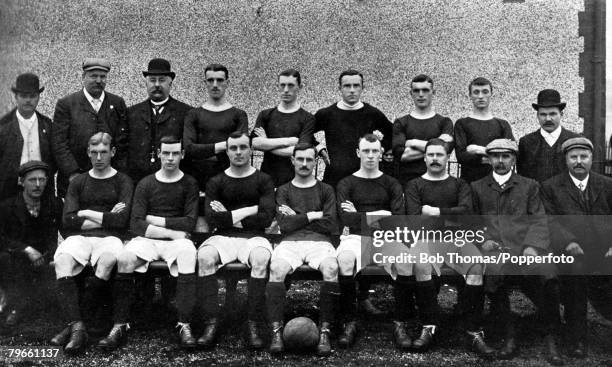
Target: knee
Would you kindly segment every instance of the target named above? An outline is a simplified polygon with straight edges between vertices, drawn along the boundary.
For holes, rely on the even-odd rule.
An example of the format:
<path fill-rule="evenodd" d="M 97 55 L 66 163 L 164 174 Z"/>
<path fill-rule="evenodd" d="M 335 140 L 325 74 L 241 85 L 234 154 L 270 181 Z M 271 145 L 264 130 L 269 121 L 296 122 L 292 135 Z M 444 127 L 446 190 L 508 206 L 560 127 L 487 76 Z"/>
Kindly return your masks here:
<path fill-rule="evenodd" d="M 427 281 L 431 279 L 432 271 L 432 269 L 431 264 L 427 263 L 415 263 L 413 267 L 413 273 L 417 281 Z"/>
<path fill-rule="evenodd" d="M 338 263 L 335 258 L 328 258 L 322 262 L 320 266 L 320 270 L 322 274 L 324 280 L 333 280 L 337 278 L 338 272 Z"/>
<path fill-rule="evenodd" d="M 350 252 L 346 251 L 342 251 L 337 257 L 339 272 L 342 275 L 354 275 L 356 257 Z"/>
<path fill-rule="evenodd" d="M 197 260 L 198 268 L 202 271 L 214 271 L 217 260 L 216 262 L 216 251 L 213 247 L 209 246 L 205 246 L 197 252 Z"/>
<path fill-rule="evenodd" d="M 74 261 L 71 255 L 64 253 L 65 254 L 61 254 L 54 259 L 54 264 L 56 272 L 60 272 L 71 271 Z"/>
<path fill-rule="evenodd" d="M 266 270 L 269 264 L 271 255 L 267 249 L 261 248 L 258 247 L 252 250 L 249 257 L 249 261 L 253 269 Z"/>
<path fill-rule="evenodd" d="M 290 264 L 283 260 L 277 259 L 271 261 L 270 266 L 270 281 L 278 282 L 283 281 L 291 269 Z"/>
<path fill-rule="evenodd" d="M 106 252 L 102 254 L 101 254 L 98 260 L 97 265 L 98 269 L 105 270 L 112 270 L 112 269 L 115 265 L 117 263 L 117 259 L 115 255 L 111 253 Z"/>
<path fill-rule="evenodd" d="M 132 270 L 136 268 L 137 262 L 137 256 L 133 253 L 125 250 L 120 252 L 117 256 L 117 263 L 120 270 L 123 270 L 123 272 L 134 271 Z"/>

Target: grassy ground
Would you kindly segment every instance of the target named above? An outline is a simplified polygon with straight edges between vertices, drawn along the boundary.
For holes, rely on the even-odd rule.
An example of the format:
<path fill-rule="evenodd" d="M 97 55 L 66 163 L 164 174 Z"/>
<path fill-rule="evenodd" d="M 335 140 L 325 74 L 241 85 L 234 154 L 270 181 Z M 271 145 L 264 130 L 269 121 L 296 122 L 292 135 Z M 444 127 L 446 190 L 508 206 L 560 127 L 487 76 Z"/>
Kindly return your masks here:
<path fill-rule="evenodd" d="M 176 345 L 176 333 L 170 320 L 164 317 L 164 313 L 158 310 L 137 319 L 130 333 L 128 345 L 113 353 L 103 353 L 90 346 L 83 356 L 67 359 L 56 363 L 46 362 L 47 365 L 68 366 L 151 366 L 155 365 L 190 366 L 239 366 L 243 365 L 258 366 L 334 366 L 385 365 L 434 366 L 546 366 L 542 334 L 538 331 L 533 305 L 519 293 L 513 293 L 513 308 L 521 316 L 519 324 L 520 355 L 512 361 L 485 362 L 465 350 L 463 335 L 457 325 L 452 308 L 456 300 L 454 289 L 443 286 L 439 297 L 443 312 L 436 345 L 430 353 L 418 354 L 401 352 L 392 346 L 390 318 L 386 317 L 380 320 L 364 320 L 362 331 L 356 344 L 350 351 L 335 348 L 331 357 L 323 358 L 311 355 L 287 354 L 280 357 L 272 357 L 266 351 L 254 352 L 248 350 L 242 337 L 246 311 L 246 285 L 242 282 L 239 286 L 238 305 L 230 312 L 226 312 L 223 331 L 214 350 L 189 353 L 182 351 Z M 0 339 L 0 345 L 43 345 L 60 327 L 58 307 L 41 296 L 36 298 L 30 305 L 35 315 L 23 321 L 18 332 L 4 332 Z M 567 365 L 588 367 L 606 365 L 606 361 L 612 358 L 612 324 L 591 311 L 589 317 L 589 335 L 591 346 L 589 358 L 584 360 L 566 359 Z M 314 282 L 297 282 L 290 288 L 286 320 L 298 316 L 307 316 L 317 321 L 318 284 Z M 393 308 L 391 289 L 386 283 L 374 286 L 374 303 L 386 311 Z M 489 325 L 487 335 L 495 347 L 499 346 L 499 335 L 495 335 L 494 325 Z M 26 362 L 11 364 L 17 366 L 36 365 Z"/>

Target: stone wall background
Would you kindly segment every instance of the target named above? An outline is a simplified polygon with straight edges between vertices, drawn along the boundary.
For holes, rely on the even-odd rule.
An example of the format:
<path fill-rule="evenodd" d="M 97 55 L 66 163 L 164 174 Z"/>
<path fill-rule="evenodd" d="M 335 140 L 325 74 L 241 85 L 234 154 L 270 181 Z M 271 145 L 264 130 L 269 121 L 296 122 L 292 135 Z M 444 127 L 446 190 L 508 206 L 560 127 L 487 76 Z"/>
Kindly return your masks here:
<path fill-rule="evenodd" d="M 583 8 L 582 0 L 527 0 L 522 3 L 505 3 L 501 0 L 314 0 L 309 1 L 255 0 L 170 0 L 164 1 L 114 0 L 100 1 L 3 0 L 0 9 L 0 114 L 10 110 L 14 103 L 10 87 L 19 73 L 30 71 L 38 73 L 45 88 L 38 109 L 51 117 L 57 99 L 80 88 L 82 58 L 90 56 L 105 56 L 113 62 L 106 90 L 123 96 L 129 106 L 146 98 L 142 73 L 151 57 L 168 58 L 177 74 L 172 95 L 194 106 L 205 100 L 202 71 L 207 63 L 221 62 L 230 68 L 231 85 L 229 91 L 231 102 L 247 111 L 251 127 L 259 111 L 275 105 L 278 99 L 275 84 L 277 72 L 292 66 L 301 71 L 305 84 L 301 99 L 305 108 L 313 112 L 338 100 L 337 77 L 342 70 L 351 67 L 364 72 L 366 89 L 363 99 L 381 109 L 391 120 L 410 111 L 409 82 L 414 75 L 425 72 L 435 79 L 437 110 L 455 120 L 470 113 L 467 85 L 475 76 L 486 76 L 494 82 L 494 114 L 510 121 L 517 138 L 538 127 L 532 105 L 540 88 L 557 88 L 568 105 L 563 122 L 572 130 L 582 132 L 582 122 L 578 116 L 578 94 L 583 88 L 583 81 L 578 75 L 578 56 L 584 45 L 578 34 L 578 14 Z"/>

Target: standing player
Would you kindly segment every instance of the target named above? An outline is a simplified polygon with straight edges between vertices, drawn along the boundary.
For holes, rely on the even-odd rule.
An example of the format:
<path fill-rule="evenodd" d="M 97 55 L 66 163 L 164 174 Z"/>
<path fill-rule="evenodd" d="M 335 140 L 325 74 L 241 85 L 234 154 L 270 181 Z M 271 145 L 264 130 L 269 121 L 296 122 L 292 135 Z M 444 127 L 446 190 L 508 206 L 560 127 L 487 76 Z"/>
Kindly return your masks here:
<path fill-rule="evenodd" d="M 294 147 L 297 143 L 313 143 L 314 116 L 303 109 L 298 102 L 298 96 L 302 86 L 300 73 L 294 69 L 288 69 L 281 72 L 278 77 L 278 86 L 281 93 L 281 102 L 277 107 L 264 110 L 258 115 L 252 135 L 252 143 L 254 149 L 265 151 L 261 167 L 261 171 L 270 175 L 274 179 L 275 188 L 289 181 L 295 176 L 290 158 Z"/>
<path fill-rule="evenodd" d="M 263 237 L 265 228 L 269 226 L 274 217 L 274 185 L 270 176 L 255 169 L 250 163 L 251 150 L 249 137 L 241 132 L 233 132 L 227 140 L 227 153 L 231 166 L 223 172 L 212 178 L 207 182 L 205 209 L 207 220 L 216 231 L 198 248 L 198 298 L 203 304 L 203 312 L 207 318 L 205 331 L 197 342 L 200 347 L 209 347 L 214 343 L 219 323 L 218 316 L 218 283 L 216 273 L 219 268 L 231 262 L 238 261 L 251 267 L 251 275 L 248 281 L 248 342 L 252 348 L 262 348 L 264 343 L 259 334 L 257 324 L 264 312 L 265 302 L 265 289 L 268 265 L 272 251 L 272 247 L 268 240 Z"/>
<path fill-rule="evenodd" d="M 210 64 L 204 69 L 205 83 L 208 95 L 207 101 L 200 107 L 191 110 L 186 114 L 183 135 L 183 141 L 188 169 L 188 172 L 196 178 L 201 192 L 205 191 L 206 184 L 209 179 L 222 172 L 229 167 L 228 157 L 225 153 L 226 149 L 226 140 L 232 132 L 238 131 L 248 133 L 248 120 L 246 112 L 231 105 L 227 100 L 226 91 L 229 85 L 229 72 L 225 66 L 218 64 Z"/>
<path fill-rule="evenodd" d="M 130 225 L 130 231 L 137 236 L 128 243 L 118 257 L 118 265 L 113 294 L 114 325 L 108 336 L 98 343 L 98 347 L 107 350 L 113 350 L 126 341 L 129 324 L 129 311 L 134 299 L 134 272 L 146 273 L 150 261 L 162 260 L 167 263 L 171 276 L 177 277 L 176 303 L 178 311 L 178 323 L 180 343 L 181 348 L 195 348 L 196 341 L 192 334 L 190 323 L 195 303 L 196 279 L 195 271 L 196 261 L 196 249 L 189 237 L 195 226 L 197 216 L 198 196 L 197 183 L 194 178 L 183 173 L 178 167 L 184 155 L 180 140 L 174 137 L 161 137 L 158 155 L 161 163 L 161 170 L 142 179 L 136 187 Z"/>
<path fill-rule="evenodd" d="M 395 159 L 399 162 L 399 181 L 405 187 L 410 180 L 420 176 L 426 172 L 426 167 L 424 161 L 424 149 L 428 140 L 439 137 L 451 145 L 453 138 L 453 122 L 448 118 L 436 113 L 433 104 L 433 99 L 435 92 L 433 80 L 428 75 L 420 74 L 413 78 L 410 85 L 410 93 L 414 103 L 414 109 L 411 113 L 396 120 L 393 125 L 393 151 Z"/>
<path fill-rule="evenodd" d="M 356 302 L 355 281 L 354 276 L 367 265 L 362 263 L 362 246 L 367 245 L 368 237 L 371 243 L 371 233 L 362 231 L 362 218 L 374 216 L 404 215 L 404 202 L 402 188 L 398 181 L 380 171 L 379 166 L 383 153 L 380 140 L 373 134 L 368 134 L 361 138 L 358 144 L 357 155 L 360 160 L 360 169 L 351 175 L 344 178 L 338 183 L 337 192 L 338 210 L 342 224 L 349 227 L 349 235 L 341 236 L 341 242 L 336 252 L 339 266 L 339 282 L 342 295 L 340 303 L 341 313 L 344 317 L 345 322 L 343 334 L 339 338 L 339 344 L 344 347 L 349 347 L 354 343 L 357 332 Z M 398 312 L 409 306 L 397 301 Z M 396 283 L 396 287 L 401 287 L 401 283 Z"/>
<path fill-rule="evenodd" d="M 338 284 L 338 265 L 335 255 L 335 250 L 331 243 L 331 235 L 337 231 L 335 195 L 331 186 L 320 182 L 313 176 L 316 153 L 314 146 L 307 144 L 297 144 L 294 149 L 292 160 L 296 174 L 293 180 L 278 188 L 276 195 L 277 215 L 283 241 L 274 249 L 270 266 L 270 278 L 266 288 L 266 301 L 268 320 L 271 324 L 272 334 L 269 353 L 281 353 L 284 349 L 282 334 L 286 289 L 284 281 L 286 276 L 305 263 L 322 273 L 323 281 L 320 291 L 320 338 L 317 350 L 318 355 L 327 355 L 331 354 L 330 329 L 335 317 L 335 310 L 340 292 Z"/>
<path fill-rule="evenodd" d="M 76 353 L 86 346 L 87 335 L 80 311 L 76 285 L 73 278 L 79 274 L 87 264 L 91 264 L 95 269 L 95 276 L 84 298 L 90 297 L 90 303 L 99 298 L 97 293 L 106 286 L 123 246 L 121 239 L 128 224 L 133 190 L 133 185 L 128 176 L 115 170 L 110 164 L 115 152 L 111 136 L 107 133 L 95 133 L 89 140 L 87 151 L 93 168 L 89 172 L 78 175 L 71 181 L 66 195 L 63 216 L 64 229 L 68 237 L 58 247 L 54 256 L 55 270 L 58 283 L 58 291 L 66 317 L 70 324 L 70 338 L 64 349 L 68 353 Z M 52 342 L 63 345 L 66 340 L 66 333 L 59 333 Z"/>
<path fill-rule="evenodd" d="M 469 95 L 473 106 L 472 113 L 469 117 L 458 119 L 455 125 L 456 154 L 461 167 L 461 178 L 467 182 L 471 182 L 484 177 L 491 172 L 491 166 L 484 147 L 494 139 L 504 138 L 514 140 L 511 128 L 508 121 L 494 117 L 490 109 L 490 103 L 493 92 L 492 83 L 487 79 L 480 76 L 471 81 L 468 87 Z"/>
<path fill-rule="evenodd" d="M 427 172 L 421 176 L 409 182 L 405 191 L 407 215 L 423 216 L 424 222 L 428 224 L 426 229 L 443 230 L 447 229 L 451 221 L 456 222 L 459 216 L 472 213 L 472 199 L 470 187 L 466 182 L 449 175 L 446 168 L 449 157 L 448 146 L 442 139 L 431 139 L 425 147 L 425 161 L 427 168 Z M 485 343 L 482 328 L 482 317 L 484 302 L 483 276 L 484 268 L 483 264 L 459 263 L 445 261 L 448 266 L 464 277 L 465 281 L 465 286 L 459 297 L 463 324 L 473 350 L 484 356 L 492 356 L 496 351 Z M 446 260 L 450 252 L 468 256 L 481 254 L 474 244 L 468 242 L 459 247 L 453 243 L 434 242 L 429 244 L 429 251 L 433 254 L 442 254 Z M 420 311 L 429 309 L 426 302 L 436 303 L 430 298 L 428 299 L 422 295 L 432 295 L 430 279 L 424 282 L 417 282 L 417 289 L 421 288 L 427 290 L 416 293 Z"/>

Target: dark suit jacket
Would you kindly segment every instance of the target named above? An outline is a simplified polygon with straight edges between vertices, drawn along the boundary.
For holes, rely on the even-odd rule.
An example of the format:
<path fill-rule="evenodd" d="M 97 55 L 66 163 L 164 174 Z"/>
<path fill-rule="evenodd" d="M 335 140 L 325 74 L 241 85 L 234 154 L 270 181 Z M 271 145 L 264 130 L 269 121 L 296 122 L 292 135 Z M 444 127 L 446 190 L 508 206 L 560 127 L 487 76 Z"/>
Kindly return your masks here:
<path fill-rule="evenodd" d="M 126 171 L 128 125 L 127 120 L 127 108 L 123 98 L 105 91 L 105 99 L 97 114 L 85 96 L 84 91 L 80 90 L 57 101 L 53 121 L 54 125 L 52 135 L 53 150 L 59 170 L 58 181 L 58 191 L 61 197 L 65 194 L 68 184 L 68 179 L 71 174 L 88 171 L 91 167 L 91 163 L 86 151 L 89 138 L 97 132 L 108 132 L 112 137 L 117 151 L 113 160 L 113 167 L 121 171 Z"/>
<path fill-rule="evenodd" d="M 29 246 L 33 247 L 42 253 L 48 252 L 51 258 L 57 245 L 58 235 L 58 230 L 61 224 L 62 216 L 62 201 L 54 196 L 49 196 L 42 201 L 40 213 L 37 218 L 32 218 L 27 210 L 23 196 L 21 192 L 12 197 L 4 199 L 0 204 L 0 251 L 21 251 Z"/>
<path fill-rule="evenodd" d="M 542 162 L 544 149 L 548 146 L 541 134 L 539 129 L 523 137 L 519 141 L 519 154 L 517 160 L 517 171 L 520 175 L 534 179 L 540 183 L 551 177 L 566 171 L 565 157 L 561 149 L 562 143 L 571 138 L 579 136 L 579 135 L 562 127 L 559 138 L 554 146 L 555 152 L 553 160 L 549 162 Z"/>
<path fill-rule="evenodd" d="M 18 180 L 18 169 L 20 165 L 21 158 L 24 141 L 19 126 L 16 114 L 16 108 L 0 119 L 0 200 L 9 197 L 16 195 L 19 191 Z M 47 117 L 37 112 L 39 141 L 42 161 L 50 165 L 51 169 L 48 185 L 51 189 L 54 185 L 53 177 L 56 171 L 55 162 L 52 152 L 51 139 L 51 120 Z"/>
<path fill-rule="evenodd" d="M 582 247 L 587 257 L 602 257 L 612 245 L 612 228 L 609 217 L 612 213 L 612 179 L 591 171 L 587 185 L 588 199 L 588 205 L 584 205 L 580 198 L 580 194 L 570 177 L 568 171 L 553 177 L 543 183 L 541 192 L 547 214 L 555 215 L 551 220 L 551 234 L 552 244 L 558 252 L 562 252 L 570 242 L 576 242 Z"/>
<path fill-rule="evenodd" d="M 144 177 L 157 171 L 160 167 L 159 159 L 157 157 L 157 150 L 161 137 L 168 135 L 172 135 L 181 140 L 183 135 L 184 118 L 187 113 L 192 107 L 184 103 L 170 97 L 157 121 L 155 128 L 154 146 L 155 162 L 151 162 L 152 140 L 151 124 L 152 116 L 152 108 L 149 99 L 132 106 L 128 110 L 129 133 L 128 142 L 128 173 L 132 179 L 135 185 Z"/>

